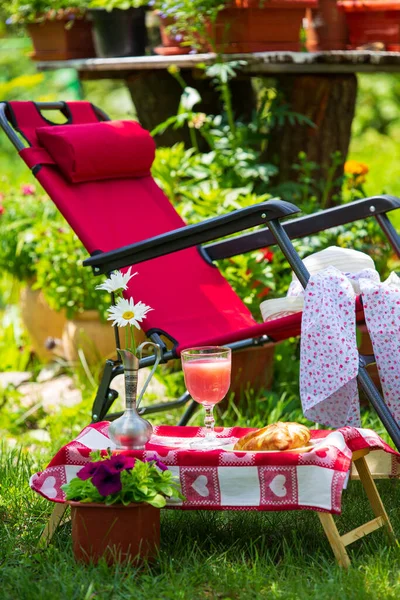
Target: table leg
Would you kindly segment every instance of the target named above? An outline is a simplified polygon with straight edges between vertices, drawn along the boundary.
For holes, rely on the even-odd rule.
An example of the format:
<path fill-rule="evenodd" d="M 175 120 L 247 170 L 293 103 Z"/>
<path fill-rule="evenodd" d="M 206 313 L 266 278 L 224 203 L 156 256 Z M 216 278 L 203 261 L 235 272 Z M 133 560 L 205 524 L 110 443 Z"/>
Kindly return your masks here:
<path fill-rule="evenodd" d="M 38 547 L 43 548 L 47 546 L 50 542 L 55 532 L 63 518 L 68 505 L 67 504 L 57 503 L 54 508 L 49 520 L 46 525 L 44 530 L 39 540 Z"/>
<path fill-rule="evenodd" d="M 333 74 L 310 75 L 304 74 L 285 74 L 276 77 L 278 91 L 290 111 L 305 116 L 314 123 L 315 127 L 285 118 L 283 125 L 276 125 L 269 135 L 267 148 L 264 157 L 267 162 L 273 162 L 280 169 L 275 183 L 294 181 L 297 172 L 293 170 L 293 164 L 298 163 L 299 152 L 304 152 L 309 160 L 322 168 L 315 172 L 316 179 L 327 179 L 328 168 L 332 165 L 332 154 L 339 151 L 342 157 L 336 170 L 332 175 L 332 182 L 342 175 L 350 141 L 352 120 L 354 115 L 357 91 L 357 80 L 354 74 L 337 75 Z M 324 209 L 334 204 L 332 197 L 337 190 L 333 184 L 331 193 L 324 200 Z"/>

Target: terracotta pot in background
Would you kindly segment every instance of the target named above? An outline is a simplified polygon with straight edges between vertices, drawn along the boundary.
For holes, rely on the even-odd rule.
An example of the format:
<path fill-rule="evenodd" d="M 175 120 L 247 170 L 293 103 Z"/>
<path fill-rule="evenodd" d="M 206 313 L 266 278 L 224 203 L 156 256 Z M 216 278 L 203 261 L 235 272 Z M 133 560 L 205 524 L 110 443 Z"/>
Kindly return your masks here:
<path fill-rule="evenodd" d="M 271 51 L 279 50 L 296 51 L 301 51 L 300 33 L 306 13 L 306 8 L 315 8 L 318 0 L 268 0 L 262 3 L 258 0 L 234 0 L 233 5 L 229 5 L 220 12 L 214 25 L 210 26 L 209 35 L 213 41 L 208 48 L 210 52 L 214 50 L 225 53 L 241 53 Z"/>
<path fill-rule="evenodd" d="M 65 19 L 50 20 L 39 23 L 32 23 L 27 25 L 27 29 L 33 43 L 34 51 L 31 57 L 34 60 L 46 61 L 47 60 L 64 60 L 80 58 L 89 58 L 95 56 L 91 30 L 91 23 L 85 18 L 74 19 L 71 26 L 71 20 Z"/>
<path fill-rule="evenodd" d="M 81 349 L 88 364 L 95 364 L 109 358 L 117 359 L 114 330 L 109 321 L 103 323 L 100 319 L 99 313 L 95 310 L 87 310 L 82 313 L 78 313 L 74 319 L 66 320 L 62 335 L 62 345 L 64 350 L 65 358 L 71 362 L 75 362 L 79 360 L 78 350 Z M 143 330 L 134 331 L 136 345 L 138 345 L 146 339 Z M 120 340 L 123 348 L 125 345 L 125 328 L 120 329 Z"/>
<path fill-rule="evenodd" d="M 29 335 L 32 347 L 40 360 L 45 362 L 54 359 L 54 354 L 50 351 L 46 349 L 45 345 L 47 338 L 51 337 L 56 339 L 61 338 L 66 319 L 64 312 L 56 312 L 49 307 L 45 299 L 41 290 L 34 290 L 28 285 L 21 290 L 20 297 L 20 303 L 21 317 L 24 325 Z"/>
<path fill-rule="evenodd" d="M 114 332 L 110 324 L 101 322 L 98 312 L 94 310 L 89 310 L 79 314 L 73 319 L 66 321 L 62 336 L 62 341 L 66 359 L 71 362 L 79 361 L 78 349 L 82 349 L 86 360 L 88 364 L 95 364 L 107 358 L 116 358 L 116 350 Z"/>
<path fill-rule="evenodd" d="M 177 40 L 175 36 L 167 31 L 167 27 L 173 24 L 173 19 L 169 18 L 160 18 L 160 33 L 162 45 L 154 48 L 155 53 L 159 55 L 168 56 L 187 54 L 189 53 L 191 49 L 189 46 L 185 46 L 181 44 L 182 40 Z"/>
<path fill-rule="evenodd" d="M 207 33 L 207 40 L 199 41 L 206 51 L 215 51 L 223 53 L 243 53 L 282 50 L 295 51 L 301 50 L 300 33 L 307 8 L 315 8 L 318 0 L 267 0 L 263 2 L 259 0 L 232 0 L 218 15 L 215 23 L 210 23 Z M 179 45 L 176 40 L 165 33 L 165 26 L 172 23 L 168 20 L 162 20 L 161 29 L 163 47 L 155 49 L 158 54 L 182 54 L 190 50 Z"/>
<path fill-rule="evenodd" d="M 373 44 L 382 44 L 382 49 L 389 51 L 400 51 L 400 2 L 388 0 L 339 0 L 338 5 L 339 9 L 343 10 L 346 17 L 349 33 L 349 49 L 355 49 Z"/>
<path fill-rule="evenodd" d="M 373 350 L 372 343 L 368 331 L 366 324 L 357 326 L 360 335 L 358 347 L 360 354 L 367 355 L 373 355 Z M 373 364 L 367 367 L 367 371 L 380 392 L 382 393 L 382 391 L 377 365 Z M 363 399 L 363 403 L 369 404 L 368 400 L 365 396 L 364 392 L 360 388 L 360 395 Z"/>
<path fill-rule="evenodd" d="M 228 394 L 235 393 L 235 403 L 239 402 L 240 398 L 244 391 L 251 389 L 256 391 L 264 389 L 266 390 L 271 388 L 273 378 L 274 346 L 273 344 L 261 347 L 253 347 L 232 353 L 232 365 L 231 386 Z"/>
<path fill-rule="evenodd" d="M 156 557 L 160 543 L 160 510 L 146 503 L 141 504 L 119 505 L 90 504 L 71 501 L 67 503 L 71 506 L 73 551 L 76 560 L 96 564 L 102 556 L 109 565 L 123 561 L 131 561 L 138 564 Z"/>
<path fill-rule="evenodd" d="M 319 0 L 317 8 L 311 9 L 307 9 L 307 49 L 310 51 L 322 51 L 346 49 L 348 42 L 348 28 L 345 14 L 338 8 L 336 0 Z"/>

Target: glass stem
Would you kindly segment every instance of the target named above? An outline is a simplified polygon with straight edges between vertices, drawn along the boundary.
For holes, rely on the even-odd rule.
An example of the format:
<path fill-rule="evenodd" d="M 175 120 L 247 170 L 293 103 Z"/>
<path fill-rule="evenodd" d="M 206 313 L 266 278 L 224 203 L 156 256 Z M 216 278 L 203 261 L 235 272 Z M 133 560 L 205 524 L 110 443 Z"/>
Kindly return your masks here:
<path fill-rule="evenodd" d="M 213 437 L 214 437 L 215 434 L 214 429 L 215 426 L 215 422 L 213 414 L 213 410 L 214 406 L 212 405 L 205 405 L 205 418 L 206 438 Z"/>

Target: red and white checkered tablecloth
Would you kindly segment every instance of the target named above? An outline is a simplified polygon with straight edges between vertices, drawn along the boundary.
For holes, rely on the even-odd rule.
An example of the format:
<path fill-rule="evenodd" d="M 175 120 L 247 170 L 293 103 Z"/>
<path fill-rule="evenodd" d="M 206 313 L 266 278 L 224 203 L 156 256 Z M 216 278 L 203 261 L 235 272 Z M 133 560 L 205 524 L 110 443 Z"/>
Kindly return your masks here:
<path fill-rule="evenodd" d="M 184 509 L 235 510 L 258 510 L 267 511 L 308 509 L 337 513 L 341 513 L 341 495 L 348 478 L 353 451 L 367 448 L 392 454 L 393 476 L 397 475 L 395 467 L 400 461 L 400 455 L 392 449 L 372 430 L 346 427 L 334 431 L 312 430 L 313 449 L 307 453 L 285 452 L 236 452 L 224 449 L 208 451 L 189 450 L 189 444 L 192 439 L 204 435 L 204 429 L 197 427 L 157 426 L 151 439 L 144 451 L 132 451 L 126 452 L 141 459 L 157 456 L 179 479 L 186 501 L 170 502 L 167 507 Z M 30 481 L 31 488 L 53 502 L 64 502 L 64 496 L 61 485 L 70 481 L 89 460 L 89 453 L 95 449 L 105 449 L 114 447 L 108 436 L 108 421 L 85 427 L 75 440 L 64 446 L 55 456 L 44 471 L 34 474 Z M 217 428 L 217 437 L 226 439 L 227 445 L 232 443 L 253 429 L 234 428 Z"/>

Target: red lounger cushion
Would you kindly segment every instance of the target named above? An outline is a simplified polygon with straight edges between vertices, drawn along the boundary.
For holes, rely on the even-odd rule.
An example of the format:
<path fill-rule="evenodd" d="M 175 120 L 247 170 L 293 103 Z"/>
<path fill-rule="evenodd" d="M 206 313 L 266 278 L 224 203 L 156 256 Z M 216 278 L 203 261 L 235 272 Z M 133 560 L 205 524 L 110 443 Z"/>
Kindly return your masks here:
<path fill-rule="evenodd" d="M 58 166 L 66 179 L 73 183 L 78 183 L 118 178 L 141 177 L 149 175 L 155 154 L 155 144 L 149 133 L 136 122 L 130 121 L 111 121 L 107 122 L 41 127 L 36 129 L 37 136 L 41 145 L 45 148 Z"/>

